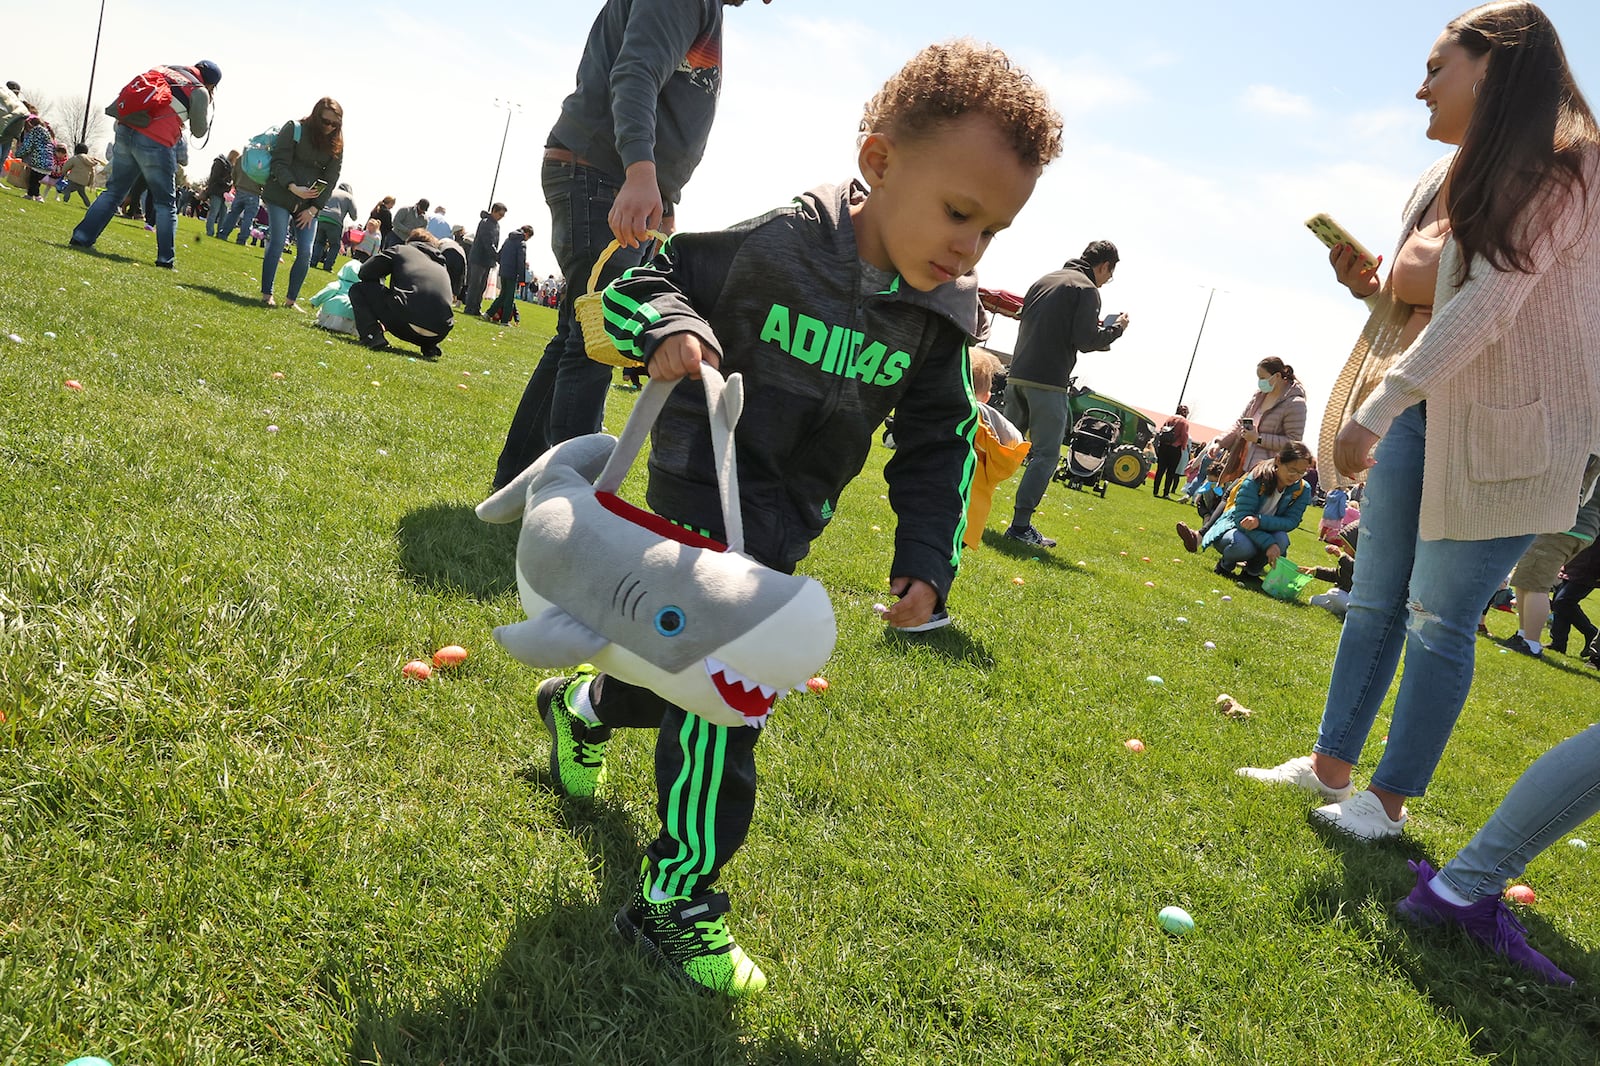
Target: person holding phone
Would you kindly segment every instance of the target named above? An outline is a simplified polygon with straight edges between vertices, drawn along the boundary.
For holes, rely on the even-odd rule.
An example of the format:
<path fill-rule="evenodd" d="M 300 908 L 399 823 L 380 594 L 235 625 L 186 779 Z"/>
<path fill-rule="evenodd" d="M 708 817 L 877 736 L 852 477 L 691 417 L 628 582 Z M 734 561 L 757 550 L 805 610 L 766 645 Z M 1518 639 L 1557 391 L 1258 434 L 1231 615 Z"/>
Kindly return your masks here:
<path fill-rule="evenodd" d="M 262 191 L 268 214 L 268 238 L 264 249 L 261 289 L 264 305 L 277 307 L 274 291 L 275 274 L 291 231 L 295 237 L 295 252 L 287 293 L 287 306 L 299 312 L 298 297 L 312 260 L 312 247 L 319 211 L 328 202 L 337 183 L 342 163 L 342 106 L 330 97 L 320 99 L 305 118 L 287 122 L 281 127 L 272 152 L 269 175 Z"/>
<path fill-rule="evenodd" d="M 1322 719 L 1312 753 L 1269 768 L 1240 768 L 1241 776 L 1302 788 L 1327 800 L 1313 819 L 1363 841 L 1399 836 L 1407 819 L 1406 799 L 1424 795 L 1466 699 L 1473 675 L 1476 623 L 1483 606 L 1537 534 L 1572 528 L 1600 428 L 1600 393 L 1591 338 L 1600 336 L 1600 129 L 1573 77 L 1554 26 L 1536 4 L 1512 1 L 1479 6 L 1450 21 L 1427 53 L 1418 99 L 1427 106 L 1427 136 L 1455 149 L 1427 170 L 1409 198 L 1387 280 L 1356 264 L 1354 250 L 1335 247 L 1329 257 L 1337 282 L 1371 307 L 1371 315 L 1335 387 L 1322 428 L 1322 452 L 1347 480 L 1366 475 L 1360 552 Z M 1404 654 L 1404 667 L 1383 752 L 1365 791 L 1355 791 L 1352 774 Z"/>

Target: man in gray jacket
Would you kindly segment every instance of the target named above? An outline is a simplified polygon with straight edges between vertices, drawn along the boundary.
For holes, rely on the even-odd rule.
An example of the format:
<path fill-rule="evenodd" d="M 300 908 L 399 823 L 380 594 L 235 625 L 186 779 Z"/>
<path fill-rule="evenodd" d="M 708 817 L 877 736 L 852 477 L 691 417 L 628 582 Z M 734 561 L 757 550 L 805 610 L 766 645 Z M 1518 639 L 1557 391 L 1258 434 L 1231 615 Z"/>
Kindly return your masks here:
<path fill-rule="evenodd" d="M 1032 441 L 1028 465 L 1017 489 L 1014 517 L 1004 536 L 1037 547 L 1055 547 L 1056 540 L 1042 535 L 1031 522 L 1057 466 L 1070 415 L 1068 391 L 1079 352 L 1107 350 L 1122 335 L 1130 321 L 1125 313 L 1110 322 L 1102 322 L 1099 289 L 1112 279 L 1120 254 L 1110 240 L 1091 241 L 1080 256 L 1035 282 L 1024 300 L 1018 337 L 1007 385 L 1005 415 Z"/>
<path fill-rule="evenodd" d="M 607 263 L 599 282 L 602 286 L 644 259 L 650 230 L 672 232 L 674 205 L 704 153 L 720 90 L 723 7 L 741 5 L 745 0 L 608 0 L 593 24 L 579 65 L 576 90 L 567 97 L 547 141 L 542 172 L 542 186 L 552 211 L 552 248 L 567 282 L 558 311 L 557 327 L 521 399 L 497 465 L 493 485 L 501 487 L 556 442 L 600 430 L 612 368 L 586 358 L 581 330 L 573 314 L 573 300 L 585 292 L 590 272 L 614 235 L 621 248 Z"/>

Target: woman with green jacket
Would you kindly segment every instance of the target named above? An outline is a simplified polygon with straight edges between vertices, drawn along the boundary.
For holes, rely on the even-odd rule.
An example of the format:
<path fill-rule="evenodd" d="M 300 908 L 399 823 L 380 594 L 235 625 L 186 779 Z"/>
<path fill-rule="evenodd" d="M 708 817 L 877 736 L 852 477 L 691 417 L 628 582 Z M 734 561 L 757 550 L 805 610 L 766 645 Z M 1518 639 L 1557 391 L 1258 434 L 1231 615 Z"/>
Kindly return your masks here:
<path fill-rule="evenodd" d="M 306 118 L 285 123 L 280 130 L 272 152 L 269 175 L 262 191 L 268 214 L 269 235 L 264 252 L 261 289 L 265 306 L 276 307 L 273 289 L 278 265 L 292 227 L 296 246 L 287 295 L 288 306 L 298 311 L 298 295 L 309 268 L 317 215 L 336 190 L 342 162 L 342 106 L 326 96 L 318 101 Z"/>

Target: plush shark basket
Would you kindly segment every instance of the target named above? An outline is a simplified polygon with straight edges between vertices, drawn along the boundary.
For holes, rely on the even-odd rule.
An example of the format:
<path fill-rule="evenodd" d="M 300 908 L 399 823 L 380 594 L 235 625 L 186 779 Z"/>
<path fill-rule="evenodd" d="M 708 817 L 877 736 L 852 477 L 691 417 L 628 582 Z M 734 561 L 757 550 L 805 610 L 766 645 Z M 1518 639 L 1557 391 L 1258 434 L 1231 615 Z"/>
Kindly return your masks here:
<path fill-rule="evenodd" d="M 585 293 L 574 298 L 574 312 L 580 327 L 587 356 L 592 360 L 615 367 L 638 366 L 637 361 L 624 356 L 615 346 L 605 329 L 602 292 L 597 287 L 603 267 L 620 247 L 620 242 L 613 240 L 597 260 L 592 270 Z M 667 235 L 650 229 L 648 238 L 665 243 Z"/>
<path fill-rule="evenodd" d="M 518 660 L 535 668 L 558 669 L 588 661 L 607 674 L 651 690 L 688 711 L 718 725 L 763 726 L 779 694 L 801 688 L 830 656 L 837 634 L 828 593 L 814 579 L 780 573 L 745 555 L 733 433 L 743 406 L 743 379 L 702 368 L 727 545 L 685 530 L 616 496 L 676 382 L 647 381 L 619 440 L 599 433 L 561 442 L 476 509 L 487 522 L 522 521 L 516 560 L 518 586 L 527 620 L 494 629 L 495 638 Z"/>

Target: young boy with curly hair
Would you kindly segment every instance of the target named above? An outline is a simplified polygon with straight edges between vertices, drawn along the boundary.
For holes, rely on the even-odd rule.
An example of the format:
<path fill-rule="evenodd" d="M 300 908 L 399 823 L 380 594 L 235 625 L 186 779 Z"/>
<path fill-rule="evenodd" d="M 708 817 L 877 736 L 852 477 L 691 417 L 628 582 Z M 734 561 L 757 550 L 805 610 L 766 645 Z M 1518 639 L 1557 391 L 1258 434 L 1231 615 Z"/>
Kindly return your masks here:
<path fill-rule="evenodd" d="M 768 566 L 791 573 L 832 517 L 841 492 L 866 462 L 876 427 L 893 411 L 899 447 L 884 471 L 898 522 L 891 573 L 890 626 L 919 626 L 941 607 L 959 562 L 978 413 L 969 387 L 966 348 L 979 320 L 978 285 L 971 272 L 996 234 L 1013 223 L 1046 163 L 1060 154 L 1061 121 L 1040 89 L 999 50 L 961 41 L 926 48 L 901 69 L 867 105 L 860 127 L 858 162 L 864 181 L 821 187 L 764 216 L 722 232 L 675 235 L 654 262 L 630 270 L 603 292 L 608 330 L 616 346 L 661 379 L 697 378 L 703 363 L 743 375 L 747 395 L 736 438 L 747 552 Z M 606 743 L 618 726 L 658 729 L 655 759 L 660 833 L 648 849 L 638 890 L 616 918 L 616 929 L 688 981 L 738 997 L 760 992 L 767 979 L 727 931 L 728 897 L 710 888 L 749 830 L 754 809 L 756 728 L 714 726 L 644 689 L 582 671 L 542 683 L 537 704 L 552 737 L 551 775 L 567 796 L 591 796 L 602 783 Z M 656 513 L 719 538 L 722 518 L 704 397 L 697 383 L 676 387 L 654 428 L 646 500 Z"/>

